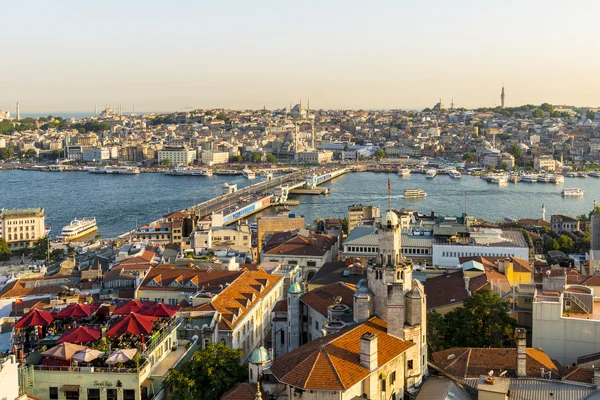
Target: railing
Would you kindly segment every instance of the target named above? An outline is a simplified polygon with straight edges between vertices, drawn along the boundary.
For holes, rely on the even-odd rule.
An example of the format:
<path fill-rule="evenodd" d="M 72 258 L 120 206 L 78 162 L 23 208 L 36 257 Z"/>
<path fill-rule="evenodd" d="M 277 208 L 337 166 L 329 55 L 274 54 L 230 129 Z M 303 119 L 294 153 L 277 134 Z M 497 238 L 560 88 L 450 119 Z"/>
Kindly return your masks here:
<path fill-rule="evenodd" d="M 541 302 L 553 302 L 558 303 L 560 300 L 561 299 L 557 296 L 547 296 L 540 295 L 536 296 L 536 301 Z"/>
<path fill-rule="evenodd" d="M 138 368 L 96 367 L 89 366 L 85 367 L 71 366 L 35 366 L 33 367 L 35 371 L 62 372 L 90 373 L 124 373 L 137 374 L 144 369 L 148 361 L 146 361 Z"/>
<path fill-rule="evenodd" d="M 564 295 L 565 299 L 569 299 L 571 300 L 586 313 L 588 313 L 588 314 L 592 312 L 590 308 L 590 307 L 578 298 L 577 294 L 575 293 L 569 292 L 565 292 Z"/>
<path fill-rule="evenodd" d="M 183 318 L 180 316 L 170 321 L 165 327 L 161 329 L 159 335 L 153 338 L 144 351 L 144 354 L 149 354 L 156 349 L 157 346 L 162 343 L 163 339 L 172 333 L 172 331 L 176 329 L 182 322 Z"/>

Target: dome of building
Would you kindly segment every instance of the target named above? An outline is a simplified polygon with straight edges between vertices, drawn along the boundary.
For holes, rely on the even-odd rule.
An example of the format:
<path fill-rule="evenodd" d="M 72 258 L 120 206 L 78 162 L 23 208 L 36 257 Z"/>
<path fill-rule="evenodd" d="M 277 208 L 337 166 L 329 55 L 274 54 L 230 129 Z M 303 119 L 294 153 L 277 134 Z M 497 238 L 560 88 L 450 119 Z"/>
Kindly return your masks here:
<path fill-rule="evenodd" d="M 529 146 L 527 146 L 527 145 L 523 143 L 519 143 L 518 146 L 521 150 L 529 150 Z"/>
<path fill-rule="evenodd" d="M 263 364 L 269 361 L 270 361 L 270 355 L 268 351 L 263 347 L 262 346 L 257 348 L 251 353 L 251 354 L 248 360 L 249 363 L 258 364 Z"/>
<path fill-rule="evenodd" d="M 363 278 L 357 283 L 354 296 L 356 297 L 360 297 L 371 296 L 372 294 L 368 286 L 368 282 L 367 279 Z"/>
<path fill-rule="evenodd" d="M 399 224 L 399 220 L 397 214 L 391 210 L 388 210 L 385 215 L 385 217 L 382 222 L 386 225 L 391 225 L 395 226 Z"/>
<path fill-rule="evenodd" d="M 302 289 L 299 283 L 297 282 L 295 282 L 289 287 L 288 292 L 288 293 L 293 294 L 302 293 Z"/>

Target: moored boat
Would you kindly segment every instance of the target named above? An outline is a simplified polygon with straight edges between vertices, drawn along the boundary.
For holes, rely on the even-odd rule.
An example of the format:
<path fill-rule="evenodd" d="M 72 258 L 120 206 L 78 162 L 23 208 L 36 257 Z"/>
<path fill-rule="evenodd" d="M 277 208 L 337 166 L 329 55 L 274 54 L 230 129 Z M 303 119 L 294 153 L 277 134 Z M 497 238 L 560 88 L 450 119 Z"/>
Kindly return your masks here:
<path fill-rule="evenodd" d="M 562 190 L 561 195 L 564 197 L 583 197 L 585 193 L 582 189 L 578 188 L 566 188 Z"/>
<path fill-rule="evenodd" d="M 405 189 L 404 192 L 404 198 L 410 199 L 414 199 L 423 198 L 427 197 L 427 193 L 423 190 L 421 189 Z"/>
<path fill-rule="evenodd" d="M 96 223 L 96 218 L 85 218 L 81 219 L 75 219 L 62 229 L 61 234 L 56 237 L 64 241 L 71 241 L 77 239 L 94 232 L 98 229 Z"/>
<path fill-rule="evenodd" d="M 411 173 L 410 169 L 406 168 L 403 168 L 398 170 L 398 176 L 402 177 L 406 177 L 410 175 Z"/>
<path fill-rule="evenodd" d="M 434 169 L 428 169 L 426 173 L 426 178 L 429 179 L 433 179 L 437 175 L 437 171 Z"/>

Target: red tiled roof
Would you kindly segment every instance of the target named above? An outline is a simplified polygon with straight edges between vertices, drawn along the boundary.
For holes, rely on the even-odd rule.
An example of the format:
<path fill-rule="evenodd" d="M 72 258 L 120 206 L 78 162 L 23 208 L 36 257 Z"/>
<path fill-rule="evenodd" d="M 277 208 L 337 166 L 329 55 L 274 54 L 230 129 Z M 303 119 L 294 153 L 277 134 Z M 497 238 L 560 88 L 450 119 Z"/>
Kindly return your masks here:
<path fill-rule="evenodd" d="M 255 400 L 257 391 L 256 389 L 256 385 L 245 382 L 243 383 L 236 383 L 231 389 L 226 392 L 221 396 L 220 400 Z"/>
<path fill-rule="evenodd" d="M 328 307 L 334 303 L 334 299 L 339 296 L 342 298 L 342 304 L 344 304 L 351 308 L 353 307 L 353 296 L 356 289 L 355 285 L 342 282 L 338 282 L 323 286 L 308 292 L 301 297 L 301 301 L 305 304 L 321 314 L 327 317 L 328 313 Z"/>
<path fill-rule="evenodd" d="M 369 332 L 377 335 L 378 364 L 382 366 L 395 359 L 415 344 L 405 341 L 387 333 L 387 322 L 377 317 L 371 317 L 370 319 L 362 323 L 343 330 L 338 333 L 315 339 L 293 351 L 275 359 L 271 367 L 271 371 L 278 381 L 298 388 L 322 390 L 346 390 L 361 381 L 372 372 L 360 364 L 360 337 L 364 334 Z"/>
<path fill-rule="evenodd" d="M 451 375 L 461 378 L 473 378 L 484 375 L 493 370 L 497 377 L 501 372 L 506 371 L 509 376 L 516 376 L 517 364 L 517 352 L 516 348 L 453 348 L 437 352 L 433 354 L 434 363 L 445 372 Z M 534 377 L 540 377 L 540 367 L 558 374 L 558 368 L 545 352 L 541 350 L 533 348 L 526 348 L 526 368 L 527 376 Z"/>
<path fill-rule="evenodd" d="M 572 381 L 584 383 L 589 384 L 594 384 L 594 370 L 591 368 L 571 367 L 567 367 L 565 371 L 563 371 L 563 375 L 562 380 L 565 381 Z"/>
<path fill-rule="evenodd" d="M 223 271 L 207 269 L 202 270 L 197 268 L 175 268 L 170 264 L 164 264 L 151 269 L 145 277 L 138 290 L 154 290 L 171 291 L 196 292 L 203 287 L 205 291 L 211 291 L 220 290 L 220 287 L 232 282 L 243 273 L 240 271 Z M 170 286 L 173 281 L 177 280 L 181 275 L 182 279 L 182 286 L 176 285 Z M 160 286 L 152 286 L 148 285 L 153 281 L 160 282 Z M 194 285 L 187 285 L 191 281 Z"/>
<path fill-rule="evenodd" d="M 254 271 L 248 271 L 246 270 L 212 300 L 211 303 L 215 309 L 221 313 L 223 317 L 219 324 L 219 330 L 232 330 L 248 311 L 262 298 L 271 293 L 276 284 L 282 280 L 283 276 L 268 274 L 261 269 Z"/>
<path fill-rule="evenodd" d="M 325 255 L 327 251 L 331 249 L 336 242 L 335 237 L 328 235 L 314 233 L 310 232 L 308 236 L 303 236 L 295 232 L 276 232 L 264 246 L 264 253 L 274 255 L 312 256 L 321 256 Z"/>
<path fill-rule="evenodd" d="M 286 299 L 282 299 L 275 303 L 274 308 L 273 306 L 272 312 L 287 312 L 288 310 L 287 302 Z"/>

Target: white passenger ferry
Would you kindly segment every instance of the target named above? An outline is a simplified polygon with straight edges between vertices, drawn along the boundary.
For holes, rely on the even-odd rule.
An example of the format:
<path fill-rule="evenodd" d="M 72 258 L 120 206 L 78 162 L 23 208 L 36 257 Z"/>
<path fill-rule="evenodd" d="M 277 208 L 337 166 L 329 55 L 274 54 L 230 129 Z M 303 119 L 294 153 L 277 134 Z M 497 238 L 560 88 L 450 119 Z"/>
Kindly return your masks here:
<path fill-rule="evenodd" d="M 252 180 L 256 178 L 256 173 L 246 166 L 242 171 L 242 175 L 247 178 L 247 179 Z"/>
<path fill-rule="evenodd" d="M 427 193 L 421 189 L 405 189 L 404 192 L 404 198 L 411 199 L 416 199 L 423 198 L 427 197 Z"/>
<path fill-rule="evenodd" d="M 90 173 L 97 174 L 105 174 L 126 175 L 133 175 L 140 174 L 140 169 L 136 167 L 126 166 L 116 167 L 108 166 L 103 167 L 89 167 L 85 169 Z"/>
<path fill-rule="evenodd" d="M 94 232 L 98 229 L 96 223 L 96 218 L 83 218 L 82 220 L 75 219 L 68 225 L 63 228 L 60 235 L 58 235 L 58 238 L 64 241 L 72 241 L 89 234 Z"/>
<path fill-rule="evenodd" d="M 564 197 L 582 197 L 584 196 L 584 192 L 582 189 L 578 188 L 566 188 L 562 190 L 561 195 Z"/>
<path fill-rule="evenodd" d="M 208 170 L 188 168 L 186 167 L 179 167 L 172 169 L 165 172 L 166 175 L 181 176 L 191 176 L 210 177 L 213 175 L 212 171 Z"/>

